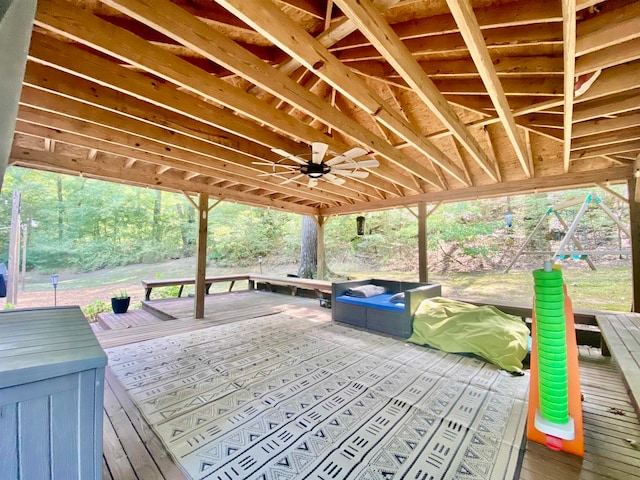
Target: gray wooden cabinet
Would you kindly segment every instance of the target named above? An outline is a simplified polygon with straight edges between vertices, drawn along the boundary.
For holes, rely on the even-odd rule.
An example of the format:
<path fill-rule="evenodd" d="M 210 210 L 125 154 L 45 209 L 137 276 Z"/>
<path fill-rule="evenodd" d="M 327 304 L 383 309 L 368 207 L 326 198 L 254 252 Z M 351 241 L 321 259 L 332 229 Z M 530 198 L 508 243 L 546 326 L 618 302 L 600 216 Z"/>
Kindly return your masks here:
<path fill-rule="evenodd" d="M 0 480 L 38 480 L 42 479 L 81 480 L 102 478 L 102 438 L 104 375 L 107 358 L 78 306 L 53 308 L 27 309 L 0 312 Z"/>

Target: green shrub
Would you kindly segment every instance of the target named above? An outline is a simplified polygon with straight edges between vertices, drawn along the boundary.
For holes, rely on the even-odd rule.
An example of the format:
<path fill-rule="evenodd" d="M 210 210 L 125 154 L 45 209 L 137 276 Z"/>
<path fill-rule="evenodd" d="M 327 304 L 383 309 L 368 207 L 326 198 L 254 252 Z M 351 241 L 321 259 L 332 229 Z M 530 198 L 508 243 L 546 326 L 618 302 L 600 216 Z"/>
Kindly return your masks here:
<path fill-rule="evenodd" d="M 112 312 L 111 305 L 107 303 L 102 300 L 97 300 L 82 308 L 82 312 L 90 323 L 96 322 L 98 313 Z"/>

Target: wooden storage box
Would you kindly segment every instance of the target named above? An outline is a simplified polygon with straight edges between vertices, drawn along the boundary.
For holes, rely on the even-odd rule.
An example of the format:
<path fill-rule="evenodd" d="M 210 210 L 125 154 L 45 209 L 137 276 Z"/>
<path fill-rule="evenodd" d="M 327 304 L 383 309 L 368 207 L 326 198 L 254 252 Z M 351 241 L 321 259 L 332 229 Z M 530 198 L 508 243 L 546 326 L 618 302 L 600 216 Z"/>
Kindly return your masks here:
<path fill-rule="evenodd" d="M 0 312 L 0 479 L 5 480 L 39 480 L 43 479 L 82 480 L 102 478 L 102 438 L 104 375 L 107 358 L 78 306 L 53 308 L 29 309 Z"/>

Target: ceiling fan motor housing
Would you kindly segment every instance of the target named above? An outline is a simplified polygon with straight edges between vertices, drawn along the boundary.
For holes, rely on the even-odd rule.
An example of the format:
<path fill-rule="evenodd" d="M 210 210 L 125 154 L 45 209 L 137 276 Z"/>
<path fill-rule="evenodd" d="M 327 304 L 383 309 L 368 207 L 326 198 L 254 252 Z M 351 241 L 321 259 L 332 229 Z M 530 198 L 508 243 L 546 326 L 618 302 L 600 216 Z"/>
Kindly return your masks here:
<path fill-rule="evenodd" d="M 300 172 L 312 178 L 319 178 L 326 174 L 331 173 L 331 167 L 323 163 L 314 163 L 310 160 L 308 163 L 300 167 Z"/>

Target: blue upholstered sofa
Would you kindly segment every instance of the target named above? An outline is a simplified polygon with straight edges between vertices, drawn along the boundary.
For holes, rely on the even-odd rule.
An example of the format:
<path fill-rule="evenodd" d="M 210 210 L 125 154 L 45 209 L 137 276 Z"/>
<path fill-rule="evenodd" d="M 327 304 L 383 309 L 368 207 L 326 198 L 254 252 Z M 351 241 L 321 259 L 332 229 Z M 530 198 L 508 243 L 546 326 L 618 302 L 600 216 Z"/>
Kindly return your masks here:
<path fill-rule="evenodd" d="M 441 285 L 435 284 L 375 279 L 360 280 L 332 283 L 332 317 L 334 321 L 341 322 L 356 326 L 405 338 L 409 337 L 412 333 L 412 323 L 413 315 L 423 299 L 432 297 L 441 296 Z M 365 298 L 344 295 L 351 288 L 363 285 L 377 285 L 385 288 L 387 293 Z M 391 296 L 404 291 L 404 303 L 391 303 L 389 300 Z"/>

